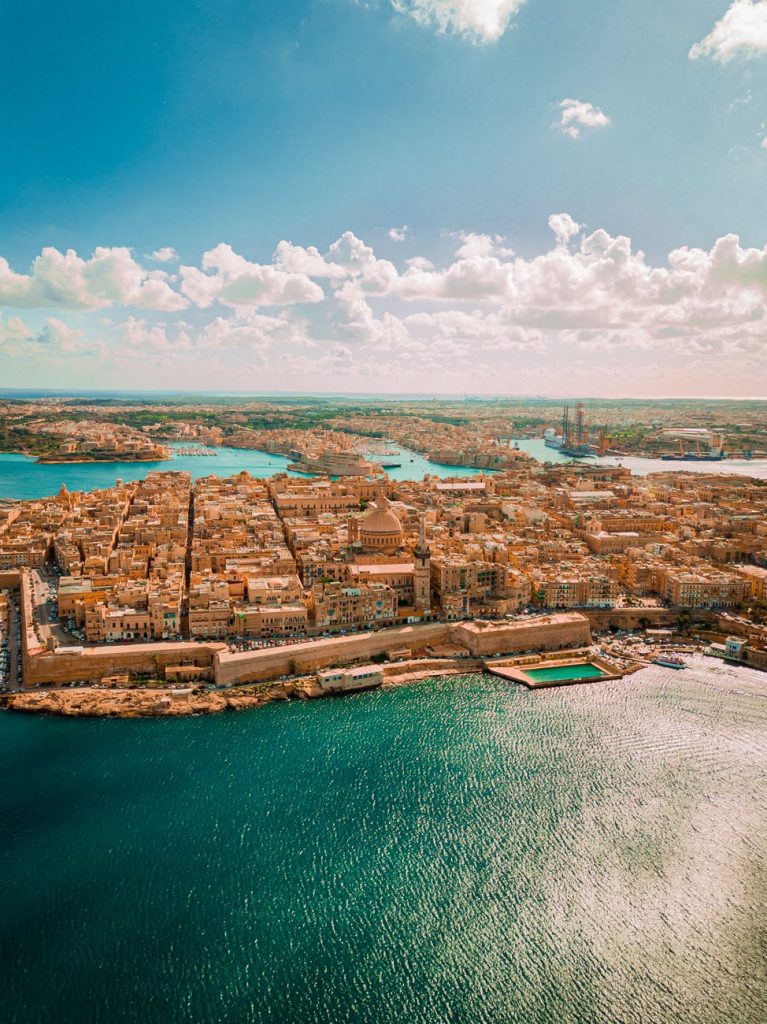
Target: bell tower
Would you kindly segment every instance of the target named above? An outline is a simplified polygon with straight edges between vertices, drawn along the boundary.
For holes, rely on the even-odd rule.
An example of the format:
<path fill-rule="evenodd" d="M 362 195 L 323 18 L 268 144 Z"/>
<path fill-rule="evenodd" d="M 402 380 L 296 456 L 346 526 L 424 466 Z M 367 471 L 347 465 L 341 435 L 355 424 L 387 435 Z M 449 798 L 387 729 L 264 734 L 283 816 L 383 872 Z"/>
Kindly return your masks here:
<path fill-rule="evenodd" d="M 420 520 L 419 539 L 414 554 L 414 604 L 417 611 L 427 612 L 431 610 L 431 593 L 430 560 L 431 553 L 426 539 L 425 516 L 422 515 Z"/>

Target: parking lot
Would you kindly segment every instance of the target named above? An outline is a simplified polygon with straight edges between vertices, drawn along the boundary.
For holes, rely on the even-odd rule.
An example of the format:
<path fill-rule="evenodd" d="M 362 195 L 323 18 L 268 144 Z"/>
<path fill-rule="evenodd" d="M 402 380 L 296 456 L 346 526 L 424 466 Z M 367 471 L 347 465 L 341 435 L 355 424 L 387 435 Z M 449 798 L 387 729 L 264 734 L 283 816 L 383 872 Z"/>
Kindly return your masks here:
<path fill-rule="evenodd" d="M 20 619 L 16 593 L 11 590 L 0 591 L 7 601 L 8 616 L 6 621 L 0 621 L 0 692 L 12 691 L 20 688 L 21 684 L 20 633 Z"/>

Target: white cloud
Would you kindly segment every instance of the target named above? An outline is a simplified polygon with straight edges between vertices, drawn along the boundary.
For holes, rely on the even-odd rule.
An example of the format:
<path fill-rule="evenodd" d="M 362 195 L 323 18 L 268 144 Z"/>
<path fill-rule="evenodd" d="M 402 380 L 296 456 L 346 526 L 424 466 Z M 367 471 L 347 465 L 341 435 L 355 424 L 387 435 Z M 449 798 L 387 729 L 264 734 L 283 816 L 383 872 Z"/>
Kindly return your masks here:
<path fill-rule="evenodd" d="M 558 103 L 561 110 L 560 119 L 555 126 L 563 133 L 574 139 L 580 138 L 583 128 L 592 129 L 604 127 L 610 124 L 610 118 L 599 108 L 590 103 L 570 98 L 566 98 Z"/>
<path fill-rule="evenodd" d="M 321 254 L 317 248 L 312 246 L 305 248 L 283 240 L 277 246 L 274 256 L 274 263 L 277 268 L 288 273 L 305 275 L 309 277 L 333 279 L 339 279 L 346 277 L 346 270 L 336 263 L 330 262 Z"/>
<path fill-rule="evenodd" d="M 701 41 L 692 46 L 689 52 L 689 58 L 694 60 L 706 56 L 725 64 L 740 56 L 747 58 L 760 54 L 767 53 L 767 0 L 735 0 L 709 34 Z"/>
<path fill-rule="evenodd" d="M 503 246 L 504 236 L 462 232 L 458 234 L 462 242 L 461 246 L 456 251 L 456 255 L 462 259 L 469 259 L 482 258 L 494 256 L 509 257 L 514 255 L 513 250 Z"/>
<path fill-rule="evenodd" d="M 513 17 L 524 4 L 526 0 L 391 0 L 392 6 L 399 12 L 409 16 L 422 25 L 433 27 L 440 33 L 451 33 L 460 35 L 476 43 L 488 43 L 499 39 L 509 27 Z"/>
<path fill-rule="evenodd" d="M 58 318 L 48 317 L 40 331 L 31 330 L 19 317 L 12 317 L 4 322 L 0 320 L 0 351 L 14 358 L 22 358 L 26 356 L 44 356 L 48 358 L 86 354 L 93 355 L 102 353 L 105 345 L 99 340 L 87 342 L 84 330 L 76 329 Z"/>
<path fill-rule="evenodd" d="M 566 247 L 571 239 L 579 233 L 583 226 L 579 224 L 567 213 L 562 213 L 558 214 L 552 214 L 548 219 L 548 224 L 555 236 L 558 245 Z"/>
<path fill-rule="evenodd" d="M 406 240 L 408 229 L 408 225 L 406 224 L 399 227 L 391 227 L 388 232 L 388 237 L 395 242 L 402 242 Z"/>
<path fill-rule="evenodd" d="M 186 300 L 171 288 L 161 272 L 146 271 L 133 257 L 129 249 L 120 247 L 111 248 L 97 247 L 90 259 L 82 259 L 73 249 L 63 253 L 48 246 L 34 261 L 29 275 L 14 273 L 5 258 L 0 257 L 0 305 L 24 308 L 96 309 L 114 304 L 131 305 L 149 309 L 172 311 L 183 309 L 187 304 Z"/>
<path fill-rule="evenodd" d="M 236 379 L 234 368 L 262 368 L 270 386 L 292 387 L 291 368 L 303 378 L 300 386 L 337 387 L 339 373 L 365 391 L 364 381 L 381 375 L 394 386 L 420 377 L 461 389 L 463 379 L 485 384 L 485 390 L 503 390 L 495 381 L 505 374 L 538 391 L 544 358 L 567 386 L 579 360 L 599 372 L 631 371 L 639 381 L 652 358 L 668 380 L 681 356 L 695 359 L 688 381 L 741 375 L 744 387 L 767 386 L 767 247 L 745 247 L 736 235 L 721 236 L 709 250 L 682 246 L 660 261 L 650 262 L 628 237 L 597 229 L 587 234 L 570 214 L 558 211 L 548 219 L 554 237 L 550 248 L 528 259 L 514 254 L 499 234 L 461 233 L 455 255 L 438 265 L 419 255 L 397 263 L 378 258 L 373 248 L 348 230 L 325 250 L 280 242 L 271 264 L 252 263 L 223 243 L 203 255 L 200 265 L 180 268 L 182 296 L 172 290 L 173 279 L 160 270 L 146 271 L 124 250 L 97 250 L 91 260 L 46 249 L 29 275 L 15 274 L 4 260 L 0 267 L 0 289 L 20 306 L 84 310 L 72 323 L 59 311 L 31 327 L 18 317 L 0 319 L 0 349 L 5 360 L 52 357 L 61 361 L 104 348 L 99 339 L 105 324 L 115 367 L 149 366 L 168 382 L 179 366 Z M 130 305 L 119 321 L 93 316 L 92 309 L 122 305 L 140 295 L 158 311 L 136 316 Z M 161 309 L 165 289 L 195 309 Z"/>
<path fill-rule="evenodd" d="M 289 273 L 268 264 L 264 265 L 250 262 L 236 252 L 227 243 L 222 243 L 203 254 L 202 270 L 191 266 L 181 266 L 181 292 L 199 307 L 208 307 L 217 299 L 225 305 L 253 307 L 321 302 L 324 297 L 324 291 L 304 273 Z"/>
<path fill-rule="evenodd" d="M 19 346 L 24 344 L 25 342 L 34 341 L 34 333 L 23 321 L 20 317 L 14 316 L 6 321 L 0 320 L 0 351 L 4 351 L 15 354 Z"/>
<path fill-rule="evenodd" d="M 185 323 L 174 324 L 170 326 L 164 323 L 150 324 L 144 319 L 131 317 L 117 326 L 117 333 L 121 354 L 141 358 L 167 352 L 191 350 L 192 342 Z"/>
<path fill-rule="evenodd" d="M 178 255 L 176 250 L 171 247 L 162 247 L 150 253 L 148 258 L 157 262 L 178 262 Z"/>
<path fill-rule="evenodd" d="M 265 351 L 273 344 L 283 347 L 290 345 L 306 348 L 307 334 L 307 325 L 305 320 L 296 320 L 286 313 L 276 317 L 248 312 L 244 313 L 238 312 L 234 316 L 218 317 L 204 327 L 197 337 L 197 346 L 201 348 L 239 348 L 251 350 Z"/>

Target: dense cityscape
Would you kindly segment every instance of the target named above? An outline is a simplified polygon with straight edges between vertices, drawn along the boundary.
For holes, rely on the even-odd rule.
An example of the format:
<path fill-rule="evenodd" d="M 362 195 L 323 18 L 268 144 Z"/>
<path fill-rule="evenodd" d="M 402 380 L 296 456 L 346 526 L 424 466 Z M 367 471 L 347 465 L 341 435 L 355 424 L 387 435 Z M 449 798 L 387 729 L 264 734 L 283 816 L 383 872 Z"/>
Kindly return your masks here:
<path fill-rule="evenodd" d="M 0 1024 L 764 1024 L 767 1020 L 767 205 L 767 0 L 323 0 L 78 3 L 6 3 L 0 16 L 0 652 Z"/>
<path fill-rule="evenodd" d="M 514 428 L 478 404 L 469 415 L 470 429 L 411 414 L 359 415 L 304 429 L 280 426 L 250 430 L 237 424 L 248 414 L 228 405 L 229 437 L 184 409 L 184 419 L 164 417 L 173 407 L 152 406 L 157 419 L 140 432 L 120 423 L 99 428 L 106 434 L 156 434 L 200 460 L 198 473 L 148 467 L 142 479 L 88 492 L 67 489 L 40 500 L 5 502 L 0 509 L 0 572 L 14 585 L 5 591 L 6 625 L 18 609 L 17 642 L 7 656 L 6 702 L 10 707 L 85 713 L 191 713 L 206 707 L 213 688 L 250 684 L 257 703 L 278 683 L 280 695 L 313 696 L 418 676 L 442 655 L 441 673 L 466 669 L 460 658 L 476 655 L 454 630 L 439 635 L 421 627 L 442 623 L 483 623 L 488 655 L 534 654 L 520 625 L 539 624 L 539 652 L 568 646 L 620 658 L 611 668 L 629 670 L 643 664 L 613 634 L 633 630 L 644 655 L 675 657 L 672 646 L 697 641 L 698 647 L 767 669 L 767 482 L 728 473 L 660 471 L 639 477 L 621 465 L 596 464 L 589 451 L 558 464 L 535 460 L 513 441 Z M 246 471 L 230 477 L 204 474 L 205 456 L 224 443 L 283 454 L 292 470 L 257 480 Z M 464 465 L 484 470 L 473 476 L 425 474 L 421 480 L 391 479 L 385 467 L 407 465 L 407 452 L 420 450 L 442 466 Z M 579 614 L 585 627 L 573 642 L 561 640 L 561 613 Z M 261 670 L 258 656 L 300 644 L 302 659 L 286 656 Z M 700 437 L 701 429 L 683 424 L 661 427 L 662 436 Z M 348 676 L 327 676 L 329 642 L 335 638 L 332 666 L 345 667 Z M 280 421 L 286 410 L 262 402 L 258 414 Z M 93 702 L 93 688 L 121 692 Z M 308 402 L 301 416 L 327 410 Z M 252 654 L 225 670 L 229 657 Z M 73 686 L 87 693 L 48 693 Z M 166 446 L 160 463 L 175 454 Z"/>

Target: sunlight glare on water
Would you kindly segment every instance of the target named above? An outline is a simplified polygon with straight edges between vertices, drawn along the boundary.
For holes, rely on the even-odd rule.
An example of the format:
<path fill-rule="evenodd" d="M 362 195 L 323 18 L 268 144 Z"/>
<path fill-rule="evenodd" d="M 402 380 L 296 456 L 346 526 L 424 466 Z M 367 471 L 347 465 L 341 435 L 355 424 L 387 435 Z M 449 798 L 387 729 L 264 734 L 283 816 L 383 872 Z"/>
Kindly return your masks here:
<path fill-rule="evenodd" d="M 764 1020 L 765 967 L 760 938 L 765 906 L 765 675 L 700 658 L 684 673 L 654 667 L 625 680 L 530 692 L 485 676 L 444 679 L 336 700 L 273 705 L 250 712 L 172 721 L 65 720 L 5 715 L 1 717 L 3 1020 L 26 1023 L 185 1021 L 432 1024 L 443 1021 L 525 1024 L 673 1022 L 677 1024 L 755 1024 Z"/>

